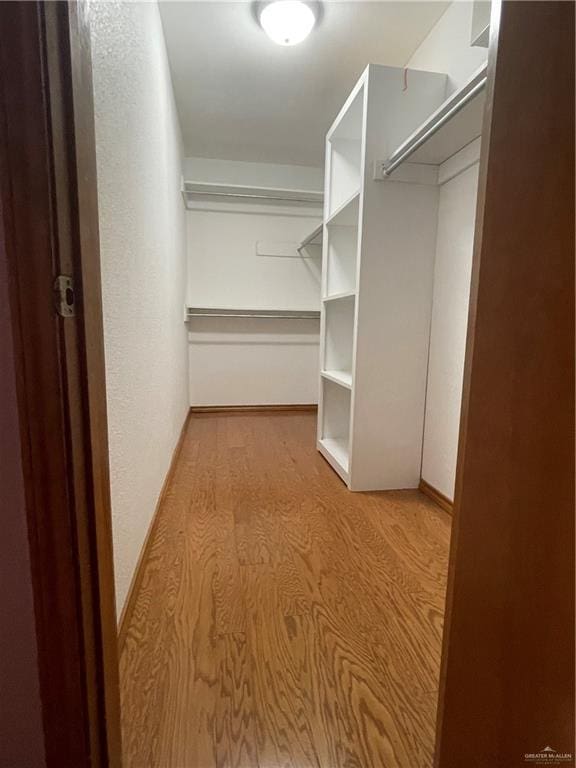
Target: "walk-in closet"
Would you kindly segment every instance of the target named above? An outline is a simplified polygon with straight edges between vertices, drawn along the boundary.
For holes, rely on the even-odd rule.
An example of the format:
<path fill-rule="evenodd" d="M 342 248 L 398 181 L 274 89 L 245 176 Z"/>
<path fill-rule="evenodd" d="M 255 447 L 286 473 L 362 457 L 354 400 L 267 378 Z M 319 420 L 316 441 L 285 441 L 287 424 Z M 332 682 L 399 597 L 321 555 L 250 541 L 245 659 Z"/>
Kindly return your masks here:
<path fill-rule="evenodd" d="M 18 0 L 0 3 L 0 548 L 0 704 L 0 768 L 505 768 L 574 764 L 574 505 L 574 141 L 575 3 L 558 0 Z"/>
<path fill-rule="evenodd" d="M 126 768 L 305 768 L 432 768 L 451 525 L 459 433 L 479 165 L 486 91 L 490 4 L 485 2 L 266 2 L 162 2 L 156 3 L 94 3 L 90 10 L 98 181 L 114 556 L 119 639 L 123 747 Z"/>

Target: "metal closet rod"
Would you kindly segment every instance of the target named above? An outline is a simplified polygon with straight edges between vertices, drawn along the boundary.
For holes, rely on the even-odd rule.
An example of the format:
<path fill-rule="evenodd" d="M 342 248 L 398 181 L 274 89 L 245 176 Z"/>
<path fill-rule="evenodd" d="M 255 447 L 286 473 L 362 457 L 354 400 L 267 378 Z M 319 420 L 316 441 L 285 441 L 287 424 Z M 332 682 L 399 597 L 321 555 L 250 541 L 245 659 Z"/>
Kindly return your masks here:
<path fill-rule="evenodd" d="M 223 184 L 210 182 L 184 181 L 183 191 L 186 196 L 193 197 L 210 197 L 233 198 L 253 200 L 268 200 L 280 202 L 289 202 L 321 204 L 323 199 L 323 192 L 311 190 L 249 185 Z"/>
<path fill-rule="evenodd" d="M 395 158 L 393 155 L 391 161 L 384 171 L 384 175 L 388 176 L 432 136 L 471 101 L 484 89 L 487 79 L 485 73 L 476 83 L 471 85 L 458 101 L 437 119 L 426 131 L 416 138 L 404 149 Z"/>
<path fill-rule="evenodd" d="M 297 251 L 300 253 L 306 247 L 310 245 L 320 245 L 323 243 L 313 243 L 313 241 L 323 233 L 323 224 L 321 224 L 308 235 L 300 244 L 297 248 Z"/>
<path fill-rule="evenodd" d="M 211 309 L 202 309 L 190 308 L 187 312 L 187 318 L 193 317 L 242 318 L 295 319 L 320 319 L 320 311 L 262 310 L 233 310 Z"/>
<path fill-rule="evenodd" d="M 315 204 L 321 205 L 322 200 L 318 198 L 304 197 L 293 197 L 273 195 L 230 192 L 219 192 L 192 190 L 185 190 L 186 195 L 226 197 L 247 199 L 269 200 L 285 202 L 297 202 Z"/>

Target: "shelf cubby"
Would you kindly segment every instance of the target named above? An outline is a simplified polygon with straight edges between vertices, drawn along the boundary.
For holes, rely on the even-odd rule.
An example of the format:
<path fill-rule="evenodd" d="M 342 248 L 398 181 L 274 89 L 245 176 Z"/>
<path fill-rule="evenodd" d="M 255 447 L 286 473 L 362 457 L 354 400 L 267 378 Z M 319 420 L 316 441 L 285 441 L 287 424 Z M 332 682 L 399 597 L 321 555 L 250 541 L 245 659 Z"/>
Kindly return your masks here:
<path fill-rule="evenodd" d="M 358 227 L 356 219 L 356 225 L 337 225 L 328 227 L 327 257 L 326 272 L 326 297 L 356 291 L 357 254 L 358 250 Z"/>
<path fill-rule="evenodd" d="M 344 106 L 337 120 L 337 125 L 332 132 L 328 141 L 329 165 L 329 216 L 352 195 L 359 190 L 362 172 L 362 134 L 364 103 L 364 90 L 362 86 L 355 92 Z"/>
<path fill-rule="evenodd" d="M 349 448 L 350 426 L 350 391 L 326 379 L 323 382 L 323 400 L 321 434 L 319 442 L 322 452 L 346 482 L 349 469 Z"/>
<path fill-rule="evenodd" d="M 354 327 L 355 297 L 353 295 L 325 303 L 324 349 L 323 370 L 331 370 L 352 371 Z"/>

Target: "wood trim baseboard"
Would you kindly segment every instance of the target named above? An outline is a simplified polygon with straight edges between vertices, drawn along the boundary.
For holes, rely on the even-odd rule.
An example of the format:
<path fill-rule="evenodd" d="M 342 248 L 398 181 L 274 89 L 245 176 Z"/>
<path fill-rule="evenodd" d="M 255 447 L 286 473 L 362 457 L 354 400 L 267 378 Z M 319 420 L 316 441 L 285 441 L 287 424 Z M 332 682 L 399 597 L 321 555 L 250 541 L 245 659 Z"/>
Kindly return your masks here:
<path fill-rule="evenodd" d="M 431 485 L 421 478 L 419 484 L 419 490 L 426 495 L 445 511 L 451 515 L 453 511 L 453 501 L 439 491 Z"/>
<path fill-rule="evenodd" d="M 268 412 L 280 412 L 284 411 L 307 412 L 315 412 L 318 408 L 317 404 L 276 404 L 272 405 L 240 405 L 218 406 L 191 406 L 189 411 L 193 414 L 223 413 Z"/>
<path fill-rule="evenodd" d="M 151 546 L 158 524 L 162 507 L 165 499 L 166 493 L 174 474 L 176 465 L 181 452 L 186 432 L 191 416 L 191 408 L 186 415 L 179 438 L 174 450 L 169 468 L 164 481 L 140 554 L 123 607 L 118 625 L 118 657 L 122 653 L 125 643 L 128 629 L 143 579 L 146 564 L 148 560 Z"/>

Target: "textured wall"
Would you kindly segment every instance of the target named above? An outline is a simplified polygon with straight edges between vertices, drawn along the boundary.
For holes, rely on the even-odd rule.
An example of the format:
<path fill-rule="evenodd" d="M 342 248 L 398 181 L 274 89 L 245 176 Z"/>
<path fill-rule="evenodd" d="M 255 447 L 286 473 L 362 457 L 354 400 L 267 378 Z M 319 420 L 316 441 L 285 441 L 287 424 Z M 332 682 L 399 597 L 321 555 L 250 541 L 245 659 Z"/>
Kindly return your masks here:
<path fill-rule="evenodd" d="M 185 213 L 180 193 L 182 160 L 180 131 L 174 101 L 160 18 L 156 3 L 109 2 L 91 3 L 101 246 L 114 549 L 118 611 L 122 607 L 188 407 L 187 380 L 187 344 L 183 313 L 185 301 Z"/>

